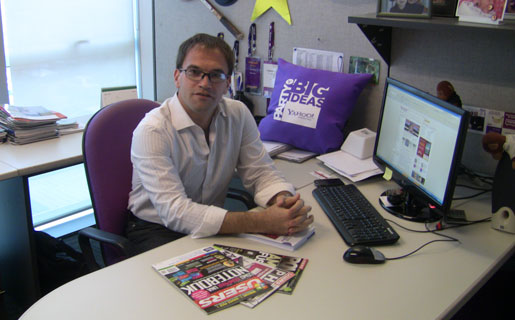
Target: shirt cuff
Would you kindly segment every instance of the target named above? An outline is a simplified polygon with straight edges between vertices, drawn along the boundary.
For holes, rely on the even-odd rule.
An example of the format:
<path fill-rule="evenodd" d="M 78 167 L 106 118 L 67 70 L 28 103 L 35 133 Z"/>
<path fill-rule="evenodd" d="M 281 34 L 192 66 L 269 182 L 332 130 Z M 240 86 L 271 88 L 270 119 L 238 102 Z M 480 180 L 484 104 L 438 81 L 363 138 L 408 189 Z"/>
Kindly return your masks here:
<path fill-rule="evenodd" d="M 255 195 L 255 200 L 256 204 L 262 207 L 267 207 L 268 202 L 277 194 L 282 191 L 287 191 L 291 193 L 294 196 L 296 192 L 294 187 L 292 184 L 284 182 L 285 183 L 278 183 L 268 187 L 263 190 L 259 192 Z"/>
<path fill-rule="evenodd" d="M 218 207 L 214 206 L 210 206 L 205 213 L 204 217 L 202 221 L 201 225 L 194 229 L 191 235 L 192 238 L 202 238 L 211 236 L 215 235 L 219 232 L 228 210 Z"/>

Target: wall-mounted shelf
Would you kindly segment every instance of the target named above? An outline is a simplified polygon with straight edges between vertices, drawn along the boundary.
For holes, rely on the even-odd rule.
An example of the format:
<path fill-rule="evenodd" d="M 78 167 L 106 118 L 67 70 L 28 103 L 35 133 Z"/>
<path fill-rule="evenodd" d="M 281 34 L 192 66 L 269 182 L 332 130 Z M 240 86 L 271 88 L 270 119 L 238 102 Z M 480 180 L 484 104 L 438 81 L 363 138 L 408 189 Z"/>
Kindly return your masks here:
<path fill-rule="evenodd" d="M 359 16 L 348 16 L 348 22 L 357 24 L 388 65 L 390 61 L 391 38 L 392 28 L 427 30 L 438 32 L 456 30 L 469 31 L 472 36 L 474 32 L 507 32 L 509 37 L 515 35 L 515 21 L 508 20 L 498 25 L 485 24 L 465 22 L 460 22 L 457 18 L 439 17 L 433 17 L 429 19 L 377 17 L 375 13 L 371 13 Z"/>

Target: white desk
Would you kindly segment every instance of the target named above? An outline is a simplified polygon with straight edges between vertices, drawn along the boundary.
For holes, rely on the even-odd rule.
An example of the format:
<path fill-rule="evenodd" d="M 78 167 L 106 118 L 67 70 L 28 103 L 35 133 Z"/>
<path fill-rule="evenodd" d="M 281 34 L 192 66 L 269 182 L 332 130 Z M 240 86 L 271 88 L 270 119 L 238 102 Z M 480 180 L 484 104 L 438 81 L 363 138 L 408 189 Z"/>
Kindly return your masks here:
<path fill-rule="evenodd" d="M 306 202 L 312 205 L 315 218 L 316 234 L 302 247 L 292 255 L 311 259 L 292 296 L 275 294 L 254 309 L 237 306 L 210 315 L 208 319 L 322 319 L 430 319 L 450 317 L 483 285 L 515 250 L 515 236 L 491 229 L 489 222 L 444 232 L 460 239 L 461 243 L 444 242 L 432 244 L 408 258 L 379 265 L 355 265 L 344 262 L 341 257 L 347 247 L 310 193 L 313 188 L 312 184 L 298 190 Z M 217 236 L 204 239 L 193 239 L 186 237 L 70 282 L 45 296 L 24 313 L 21 319 L 162 319 L 166 318 L 195 319 L 207 316 L 181 293 L 166 282 L 151 268 L 152 264 L 203 246 L 219 243 L 279 253 L 292 254 L 250 240 L 229 236 Z M 410 252 L 422 244 L 438 237 L 432 234 L 421 234 L 409 232 L 395 227 L 401 238 L 397 244 L 379 248 L 388 257 L 398 256 Z M 403 221 L 388 214 L 379 206 L 377 199 L 381 192 L 394 184 L 375 178 L 357 185 L 385 217 L 399 222 L 412 228 L 425 229 L 422 225 Z M 460 206 L 475 218 L 490 216 L 490 199 L 486 197 L 480 200 L 464 201 Z M 296 175 L 318 164 L 315 159 L 304 165 L 289 164 L 286 176 Z"/>
<path fill-rule="evenodd" d="M 18 173 L 17 169 L 14 168 L 5 163 L 1 162 L 0 163 L 0 181 L 15 177 L 16 177 Z"/>
<path fill-rule="evenodd" d="M 24 145 L 13 145 L 8 143 L 0 145 L 1 161 L 6 164 L 18 170 L 18 176 L 26 176 L 76 164 L 82 162 L 82 132 L 62 136 L 58 138 Z"/>
<path fill-rule="evenodd" d="M 2 262 L 0 266 L 0 272 L 3 276 L 2 284 L 9 293 L 23 304 L 30 304 L 40 297 L 40 293 L 33 237 L 33 228 L 28 186 L 28 178 L 33 175 L 61 168 L 82 162 L 82 133 L 75 133 L 54 139 L 23 145 L 0 144 L 0 258 Z"/>

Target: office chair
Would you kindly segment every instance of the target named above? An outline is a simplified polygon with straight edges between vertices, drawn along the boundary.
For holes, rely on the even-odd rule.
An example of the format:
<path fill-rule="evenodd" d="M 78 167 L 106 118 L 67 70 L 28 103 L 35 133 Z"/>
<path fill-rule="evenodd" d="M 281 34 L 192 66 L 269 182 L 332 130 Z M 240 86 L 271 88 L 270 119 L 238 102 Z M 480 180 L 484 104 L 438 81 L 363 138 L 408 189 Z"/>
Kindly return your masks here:
<path fill-rule="evenodd" d="M 81 230 L 78 235 L 79 243 L 89 269 L 93 271 L 100 268 L 94 256 L 90 240 L 98 241 L 101 245 L 102 257 L 106 266 L 120 261 L 134 255 L 134 250 L 128 239 L 124 237 L 127 215 L 128 200 L 132 185 L 132 164 L 130 158 L 130 151 L 133 131 L 147 112 L 159 106 L 156 102 L 143 99 L 132 99 L 114 103 L 103 108 L 94 114 L 85 127 L 82 144 L 84 165 L 97 227 L 89 227 Z M 252 196 L 245 191 L 230 188 L 227 197 L 239 200 L 249 209 L 255 207 Z"/>

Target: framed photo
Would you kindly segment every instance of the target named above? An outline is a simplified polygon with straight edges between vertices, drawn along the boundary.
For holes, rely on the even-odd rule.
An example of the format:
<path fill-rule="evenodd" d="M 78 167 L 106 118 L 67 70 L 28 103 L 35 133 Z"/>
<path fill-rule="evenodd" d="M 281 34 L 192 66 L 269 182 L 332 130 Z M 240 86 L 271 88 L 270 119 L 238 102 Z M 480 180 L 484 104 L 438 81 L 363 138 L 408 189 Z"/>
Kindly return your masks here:
<path fill-rule="evenodd" d="M 377 16 L 390 17 L 420 18 L 430 18 L 431 16 L 432 0 L 378 0 L 377 12 Z"/>
<path fill-rule="evenodd" d="M 459 0 L 457 5 L 456 14 L 460 21 L 475 22 L 479 23 L 492 24 L 498 25 L 502 22 L 507 11 L 507 4 L 510 0 Z"/>
<path fill-rule="evenodd" d="M 451 17 L 455 17 L 456 7 L 458 0 L 432 0 L 432 16 Z"/>
<path fill-rule="evenodd" d="M 357 74 L 366 73 L 374 75 L 371 80 L 372 83 L 377 84 L 379 83 L 380 61 L 375 59 L 365 57 L 351 56 L 349 66 L 349 74 Z"/>

